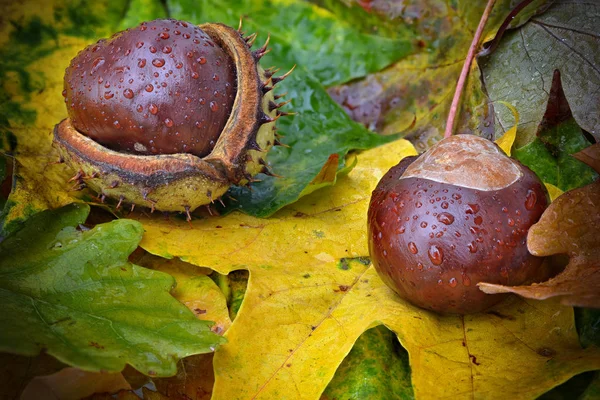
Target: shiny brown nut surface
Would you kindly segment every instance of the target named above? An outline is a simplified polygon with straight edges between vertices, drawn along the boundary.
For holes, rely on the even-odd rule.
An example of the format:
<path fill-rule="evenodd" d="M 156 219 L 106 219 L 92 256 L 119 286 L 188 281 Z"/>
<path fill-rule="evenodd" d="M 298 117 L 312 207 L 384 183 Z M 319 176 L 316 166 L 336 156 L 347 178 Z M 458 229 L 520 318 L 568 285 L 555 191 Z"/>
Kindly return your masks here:
<path fill-rule="evenodd" d="M 154 20 L 116 34 L 111 38 L 99 41 L 81 51 L 71 62 L 65 73 L 65 99 L 71 123 L 80 133 L 113 150 L 136 154 L 166 154 L 189 153 L 201 157 L 205 156 L 212 150 L 230 115 L 236 92 L 236 74 L 232 59 L 199 27 L 182 21 L 168 20 Z"/>
<path fill-rule="evenodd" d="M 538 280 L 544 273 L 539 269 L 542 259 L 529 254 L 526 245 L 527 231 L 540 217 L 547 205 L 546 190 L 535 174 L 525 166 L 505 156 L 495 144 L 484 139 L 470 135 L 459 135 L 443 140 L 421 156 L 404 159 L 384 176 L 373 193 L 369 210 L 369 243 L 372 260 L 381 278 L 403 298 L 420 307 L 443 313 L 471 313 L 484 310 L 503 299 L 502 295 L 486 295 L 477 288 L 478 281 L 515 285 Z"/>

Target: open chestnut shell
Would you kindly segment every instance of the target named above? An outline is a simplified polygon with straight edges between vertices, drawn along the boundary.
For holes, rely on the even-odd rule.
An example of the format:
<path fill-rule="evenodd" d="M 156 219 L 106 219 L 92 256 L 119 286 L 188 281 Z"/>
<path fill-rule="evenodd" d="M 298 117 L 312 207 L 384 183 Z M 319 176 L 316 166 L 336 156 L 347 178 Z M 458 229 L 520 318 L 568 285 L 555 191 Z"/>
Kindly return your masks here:
<path fill-rule="evenodd" d="M 544 279 L 544 272 L 540 267 L 542 260 L 528 252 L 526 240 L 529 227 L 538 221 L 548 203 L 546 189 L 542 183 L 530 169 L 505 155 L 498 146 L 488 140 L 472 135 L 457 135 L 441 141 L 419 157 L 407 157 L 385 175 L 373 192 L 368 213 L 370 254 L 375 267 L 384 282 L 403 298 L 420 307 L 442 313 L 472 313 L 482 311 L 504 299 L 502 295 L 488 295 L 479 290 L 477 282 L 492 282 L 511 286 Z"/>
<path fill-rule="evenodd" d="M 81 52 L 72 62 L 65 77 L 65 95 L 70 117 L 57 124 L 54 130 L 54 144 L 64 161 L 77 172 L 74 180 L 97 191 L 103 197 L 110 197 L 122 202 L 132 203 L 163 211 L 189 212 L 200 206 L 211 203 L 225 193 L 232 184 L 248 184 L 257 173 L 269 173 L 265 160 L 268 150 L 278 142 L 274 121 L 283 113 L 277 110 L 285 103 L 276 104 L 272 86 L 287 76 L 273 77 L 273 71 L 262 69 L 257 62 L 267 51 L 266 45 L 256 50 L 251 50 L 255 35 L 244 37 L 239 31 L 222 24 L 210 23 L 197 26 L 174 20 L 155 20 L 117 34 L 107 41 L 103 40 Z M 96 69 L 130 71 L 154 62 L 156 82 L 165 80 L 180 68 L 180 60 L 186 57 L 193 59 L 179 71 L 184 78 L 160 92 L 158 87 L 130 88 L 125 77 L 118 86 L 106 87 L 100 72 L 90 80 Z M 206 115 L 197 115 L 187 124 L 183 122 L 194 112 L 201 113 L 202 96 L 193 97 L 194 91 L 203 91 L 208 95 L 221 93 L 223 103 L 206 105 L 214 109 Z M 217 71 L 203 68 L 207 61 L 201 56 L 206 45 L 218 48 L 217 63 L 227 64 Z M 124 42 L 134 49 L 145 47 L 157 57 L 142 61 L 138 53 L 117 45 Z M 189 40 L 185 43 L 165 45 L 165 40 L 176 35 Z M 156 41 L 137 40 L 151 29 Z M 105 101 L 111 100 L 118 95 L 119 102 L 103 108 Z M 198 71 L 207 70 L 210 78 L 198 79 Z M 92 69 L 76 68 L 83 62 L 91 62 Z M 160 111 L 167 109 L 169 118 L 161 117 Z M 151 122 L 155 115 L 161 118 L 161 123 Z M 195 101 L 196 109 L 188 104 L 191 98 Z M 89 54 L 96 51 L 98 58 L 90 58 Z M 172 105 L 164 99 L 172 95 Z M 190 34 L 184 31 L 189 27 L 195 30 Z M 210 87 L 211 79 L 219 88 Z M 217 121 L 208 120 L 214 115 Z M 197 129 L 200 139 L 194 136 Z M 156 92 L 156 102 L 151 97 Z M 192 48 L 199 45 L 197 52 Z"/>

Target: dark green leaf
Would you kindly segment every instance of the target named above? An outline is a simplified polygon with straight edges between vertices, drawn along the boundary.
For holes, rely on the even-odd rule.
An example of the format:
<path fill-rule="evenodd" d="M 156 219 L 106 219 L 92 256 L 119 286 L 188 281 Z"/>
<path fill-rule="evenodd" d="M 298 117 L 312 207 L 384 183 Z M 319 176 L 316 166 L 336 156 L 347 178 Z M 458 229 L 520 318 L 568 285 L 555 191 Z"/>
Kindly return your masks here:
<path fill-rule="evenodd" d="M 555 71 L 552 85 L 544 117 L 539 126 L 536 139 L 525 146 L 514 150 L 513 155 L 530 168 L 545 182 L 553 184 L 564 191 L 583 186 L 594 181 L 598 175 L 592 168 L 571 156 L 591 145 L 574 119 L 562 88 L 560 72 Z"/>
<path fill-rule="evenodd" d="M 575 376 L 565 382 L 539 397 L 538 400 L 565 400 L 584 399 L 585 393 L 589 390 L 594 388 L 594 383 L 597 387 L 598 382 L 594 382 L 594 378 L 597 373 L 590 371 Z"/>
<path fill-rule="evenodd" d="M 289 2 L 279 2 L 268 0 L 223 0 L 166 0 L 172 17 L 189 21 L 194 23 L 221 22 L 234 26 L 238 25 L 240 17 L 243 17 L 244 30 L 248 33 L 259 32 L 257 42 L 262 44 L 269 32 L 272 38 L 270 44 L 272 52 L 264 58 L 263 65 L 275 65 L 280 68 L 289 69 L 295 64 L 302 66 L 312 73 L 324 85 L 338 84 L 380 70 L 412 52 L 412 44 L 406 39 L 392 39 L 361 32 L 349 24 L 344 19 L 316 6 L 303 1 Z"/>
<path fill-rule="evenodd" d="M 579 308 L 575 308 L 575 312 L 576 324 L 579 335 L 580 341 L 583 347 L 588 347 L 592 345 L 599 346 L 600 348 L 600 309 Z"/>
<path fill-rule="evenodd" d="M 576 120 L 583 129 L 600 139 L 600 47 L 600 37 L 597 32 L 600 21 L 600 3 L 593 2 L 561 0 L 555 2 L 546 12 L 533 18 L 522 27 L 506 34 L 494 53 L 482 63 L 484 83 L 491 99 L 509 102 L 517 108 L 521 118 L 516 145 L 520 147 L 532 141 L 535 137 L 537 127 L 544 113 L 546 101 L 551 87 L 553 70 L 558 69 L 562 72 L 565 92 Z M 513 115 L 504 107 L 497 107 L 495 111 L 496 121 L 496 133 L 501 134 L 510 128 Z"/>
<path fill-rule="evenodd" d="M 274 172 L 283 177 L 279 178 L 259 174 L 257 178 L 263 181 L 252 184 L 252 189 L 241 187 L 233 187 L 228 194 L 238 201 L 226 200 L 229 209 L 239 209 L 254 216 L 267 217 L 282 207 L 297 200 L 304 189 L 319 172 L 331 154 L 340 154 L 340 167 L 343 166 L 344 156 L 350 149 L 367 149 L 391 141 L 394 137 L 384 137 L 370 133 L 361 125 L 351 120 L 329 96 L 320 84 L 308 72 L 299 67 L 289 78 L 282 82 L 283 90 L 288 92 L 287 98 L 292 99 L 293 110 L 297 115 L 279 119 L 278 128 L 284 137 L 282 141 L 290 147 L 275 147 L 269 154 L 268 160 Z"/>
<path fill-rule="evenodd" d="M 594 378 L 590 384 L 589 384 L 584 393 L 580 396 L 579 400 L 595 400 L 600 399 L 600 372 L 596 371 Z"/>
<path fill-rule="evenodd" d="M 35 355 L 43 350 L 68 364 L 87 370 L 121 371 L 127 362 L 140 371 L 150 375 L 173 375 L 176 371 L 176 362 L 181 357 L 210 351 L 225 340 L 211 332 L 207 322 L 196 319 L 192 312 L 168 294 L 175 281 L 169 275 L 139 267 L 128 262 L 127 258 L 141 239 L 143 229 L 139 223 L 129 220 L 119 220 L 97 226 L 90 230 L 79 231 L 75 227 L 84 222 L 89 212 L 89 206 L 74 204 L 55 211 L 46 211 L 35 215 L 26 221 L 23 228 L 0 244 L 0 300 L 4 309 L 0 317 L 0 350 L 26 355 Z"/>
<path fill-rule="evenodd" d="M 569 400 L 573 399 L 588 400 L 596 399 L 600 398 L 600 373 L 591 371 L 577 375 L 567 381 L 541 396 L 538 400 Z M 600 346 L 600 310 L 596 309 L 582 308 L 575 308 L 575 321 L 581 344 L 583 347 L 596 346 Z"/>
<path fill-rule="evenodd" d="M 413 29 L 418 50 L 382 71 L 370 75 L 364 79 L 328 89 L 330 94 L 355 120 L 384 135 L 401 133 L 411 140 L 419 152 L 423 151 L 441 139 L 455 88 L 468 50 L 486 3 L 461 0 L 456 1 L 425 0 L 406 3 L 385 1 L 361 2 L 354 1 L 387 22 L 385 31 L 388 35 L 392 25 Z M 470 133 L 489 138 L 494 134 L 488 96 L 482 86 L 477 66 L 473 65 L 468 78 L 455 132 Z M 514 5 L 515 1 L 497 0 L 484 30 L 482 42 L 492 38 Z M 318 0 L 327 3 L 332 1 Z"/>
<path fill-rule="evenodd" d="M 341 364 L 332 380 L 321 397 L 322 400 L 344 400 L 365 399 L 376 400 L 399 399 L 413 399 L 414 395 L 411 383 L 411 374 L 407 352 L 399 343 L 395 335 L 384 326 L 378 326 L 364 332 L 355 343 L 351 351 Z"/>

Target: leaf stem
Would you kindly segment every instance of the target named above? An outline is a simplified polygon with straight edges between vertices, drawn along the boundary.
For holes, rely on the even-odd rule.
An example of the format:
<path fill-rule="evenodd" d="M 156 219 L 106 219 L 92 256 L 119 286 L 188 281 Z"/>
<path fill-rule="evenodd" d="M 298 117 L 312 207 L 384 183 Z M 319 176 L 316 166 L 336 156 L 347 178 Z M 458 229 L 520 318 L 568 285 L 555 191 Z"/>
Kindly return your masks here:
<path fill-rule="evenodd" d="M 474 57 L 476 49 L 480 40 L 486 23 L 496 0 L 489 0 L 483 13 L 468 52 L 466 59 L 459 77 L 446 124 L 444 138 L 449 138 L 452 134 L 455 121 L 460 101 L 470 67 Z"/>

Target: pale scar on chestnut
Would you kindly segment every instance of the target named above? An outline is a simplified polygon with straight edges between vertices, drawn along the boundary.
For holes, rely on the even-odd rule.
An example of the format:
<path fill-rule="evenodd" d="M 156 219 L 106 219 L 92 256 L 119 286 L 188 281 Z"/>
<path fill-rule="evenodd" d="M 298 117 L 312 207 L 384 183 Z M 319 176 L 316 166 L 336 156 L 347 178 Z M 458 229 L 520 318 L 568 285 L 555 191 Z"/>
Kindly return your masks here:
<path fill-rule="evenodd" d="M 473 135 L 457 135 L 441 142 L 410 165 L 402 175 L 402 179 L 413 177 L 423 178 L 453 185 L 485 191 L 489 191 L 502 189 L 514 183 L 523 175 L 517 163 L 508 157 L 492 142 Z"/>
<path fill-rule="evenodd" d="M 84 49 L 72 60 L 65 72 L 63 93 L 69 117 L 55 126 L 53 144 L 58 150 L 62 159 L 75 170 L 75 191 L 88 187 L 98 192 L 100 198 L 114 198 L 119 208 L 123 203 L 146 206 L 153 210 L 185 212 L 190 219 L 189 213 L 199 206 L 209 204 L 219 199 L 231 185 L 245 185 L 252 182 L 257 173 L 272 174 L 265 159 L 271 146 L 280 144 L 275 125 L 277 118 L 288 114 L 278 109 L 287 103 L 277 101 L 281 96 L 274 95 L 273 87 L 289 75 L 274 76 L 275 70 L 260 68 L 259 61 L 268 51 L 268 42 L 252 51 L 256 34 L 245 36 L 242 32 L 221 24 L 212 23 L 196 26 L 190 23 L 170 19 L 145 22 L 136 27 L 119 32 Z"/>
<path fill-rule="evenodd" d="M 382 178 L 372 196 L 368 213 L 369 241 L 370 254 L 375 267 L 384 282 L 404 299 L 420 307 L 443 313 L 472 313 L 484 310 L 504 299 L 502 295 L 485 295 L 476 285 L 482 281 L 513 285 L 544 280 L 546 274 L 540 267 L 542 260 L 528 252 L 526 242 L 528 229 L 539 219 L 548 203 L 545 187 L 533 172 L 517 161 L 510 159 L 491 141 L 471 135 L 458 135 L 443 140 L 418 157 L 405 158 Z"/>

